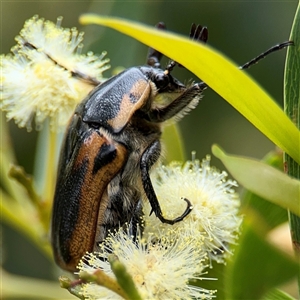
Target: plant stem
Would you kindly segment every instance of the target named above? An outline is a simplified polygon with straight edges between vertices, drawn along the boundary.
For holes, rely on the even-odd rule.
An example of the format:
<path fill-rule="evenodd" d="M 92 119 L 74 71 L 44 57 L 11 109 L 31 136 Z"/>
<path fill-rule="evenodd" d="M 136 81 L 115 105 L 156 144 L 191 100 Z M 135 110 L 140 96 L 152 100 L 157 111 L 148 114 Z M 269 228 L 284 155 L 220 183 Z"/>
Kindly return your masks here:
<path fill-rule="evenodd" d="M 47 203 L 48 201 L 52 202 L 53 196 L 54 195 L 56 167 L 55 168 L 56 162 L 56 153 L 57 153 L 56 149 L 57 141 L 57 137 L 56 133 L 50 130 L 49 139 L 49 151 L 47 164 L 46 175 L 45 195 Z"/>
<path fill-rule="evenodd" d="M 44 185 L 42 196 L 43 202 L 41 205 L 44 207 L 43 211 L 45 214 L 41 217 L 43 218 L 42 223 L 44 224 L 45 228 L 49 228 L 50 217 L 51 215 L 51 210 L 54 194 L 55 188 L 55 184 L 57 168 L 57 146 L 58 134 L 49 128 L 47 154 L 46 159 L 47 157 L 46 166 L 44 180 L 43 187 Z"/>

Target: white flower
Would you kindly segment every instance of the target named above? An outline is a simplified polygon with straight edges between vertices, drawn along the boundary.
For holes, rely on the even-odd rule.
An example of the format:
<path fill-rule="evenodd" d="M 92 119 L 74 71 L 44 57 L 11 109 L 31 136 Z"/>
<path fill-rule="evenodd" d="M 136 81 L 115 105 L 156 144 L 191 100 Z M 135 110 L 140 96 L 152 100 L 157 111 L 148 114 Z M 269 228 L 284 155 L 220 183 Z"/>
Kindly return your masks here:
<path fill-rule="evenodd" d="M 153 185 L 165 218 L 169 219 L 173 219 L 182 214 L 186 207 L 186 202 L 182 198 L 188 199 L 192 204 L 193 208 L 191 212 L 184 220 L 173 225 L 172 235 L 180 237 L 183 232 L 203 242 L 203 250 L 207 252 L 209 257 L 219 262 L 224 262 L 224 254 L 230 253 L 228 248 L 229 244 L 234 244 L 238 235 L 241 218 L 238 214 L 238 210 L 240 202 L 236 193 L 234 192 L 233 187 L 237 186 L 236 182 L 230 180 L 226 180 L 227 175 L 225 171 L 221 173 L 214 168 L 210 167 L 210 158 L 209 156 L 200 163 L 198 160 L 187 161 L 184 165 L 175 161 L 168 166 L 161 166 L 155 169 L 151 177 Z M 150 233 L 159 236 L 167 234 L 170 230 L 170 225 L 161 223 L 153 213 L 150 217 L 151 208 L 148 201 L 145 201 L 144 207 L 145 219 L 145 234 Z"/>
<path fill-rule="evenodd" d="M 115 234 L 108 237 L 103 247 L 103 253 L 88 254 L 83 258 L 78 267 L 82 271 L 92 273 L 97 269 L 101 269 L 108 275 L 115 278 L 111 270 L 110 265 L 105 259 L 112 253 L 117 256 L 121 263 L 125 266 L 127 271 L 132 277 L 136 287 L 142 299 L 211 299 L 214 292 L 190 285 L 188 280 L 199 279 L 204 267 L 202 263 L 204 259 L 203 252 L 199 251 L 200 245 L 196 243 L 189 236 L 183 236 L 175 242 L 165 237 L 153 244 L 150 237 L 148 240 L 139 239 L 135 242 L 126 233 L 121 230 Z M 93 283 L 88 283 L 83 286 L 82 293 L 85 299 L 121 299 L 121 297 L 106 289 Z M 202 259 L 198 258 L 202 255 Z"/>
<path fill-rule="evenodd" d="M 17 45 L 11 49 L 13 54 L 1 55 L 1 97 L 0 108 L 5 111 L 8 120 L 13 119 L 21 127 L 26 127 L 30 130 L 33 117 L 35 116 L 35 121 L 38 128 L 46 118 L 50 116 L 50 124 L 52 129 L 66 125 L 75 107 L 88 93 L 94 86 L 103 81 L 102 72 L 108 68 L 106 64 L 108 60 L 102 60 L 105 53 L 99 56 L 89 53 L 85 55 L 80 54 L 82 47 L 83 33 L 78 33 L 77 29 L 63 29 L 60 25 L 62 18 L 59 18 L 57 24 L 40 19 L 36 16 L 26 22 L 18 37 L 16 37 Z"/>

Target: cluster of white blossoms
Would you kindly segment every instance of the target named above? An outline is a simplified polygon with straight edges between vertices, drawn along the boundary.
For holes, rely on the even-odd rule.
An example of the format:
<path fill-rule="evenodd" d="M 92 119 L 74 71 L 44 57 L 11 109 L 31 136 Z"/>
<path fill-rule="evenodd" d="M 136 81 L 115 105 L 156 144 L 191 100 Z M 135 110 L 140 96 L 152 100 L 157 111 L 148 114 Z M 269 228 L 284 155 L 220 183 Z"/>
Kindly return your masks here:
<path fill-rule="evenodd" d="M 83 258 L 78 267 L 80 270 L 92 273 L 97 269 L 101 269 L 108 275 L 115 278 L 108 261 L 108 257 L 112 252 L 126 268 L 127 272 L 131 275 L 134 283 L 142 299 L 211 299 L 215 291 L 206 290 L 188 283 L 192 280 L 200 280 L 205 267 L 204 263 L 206 259 L 205 255 L 201 249 L 201 245 L 195 241 L 189 236 L 183 236 L 175 241 L 163 236 L 154 244 L 150 236 L 148 239 L 138 238 L 133 242 L 132 238 L 121 230 L 116 233 L 109 236 L 103 245 L 103 251 L 100 253 L 88 254 Z M 93 283 L 83 284 L 82 291 L 82 295 L 87 299 L 122 299 L 120 296 L 109 290 Z"/>
<path fill-rule="evenodd" d="M 233 187 L 237 186 L 237 182 L 230 180 L 226 180 L 227 175 L 225 171 L 221 173 L 216 169 L 210 166 L 210 157 L 208 156 L 201 162 L 194 158 L 184 164 L 175 161 L 168 166 L 161 166 L 155 169 L 151 177 L 154 188 L 162 209 L 165 218 L 172 219 L 179 215 L 185 210 L 186 202 L 181 199 L 185 198 L 192 202 L 193 208 L 191 212 L 184 220 L 173 225 L 170 231 L 170 225 L 164 223 L 158 222 L 154 214 L 150 215 L 151 207 L 148 201 L 145 201 L 144 209 L 145 217 L 145 234 L 163 235 L 170 234 L 174 238 L 180 238 L 182 232 L 187 233 L 199 241 L 203 241 L 203 249 L 207 254 L 209 258 L 222 263 L 227 254 L 230 254 L 229 249 L 229 244 L 234 244 L 238 236 L 238 229 L 242 220 L 238 213 L 240 203 L 239 198 Z"/>
<path fill-rule="evenodd" d="M 26 127 L 31 130 L 33 117 L 35 118 L 36 128 L 40 128 L 45 119 L 49 116 L 51 129 L 55 130 L 59 127 L 66 125 L 75 107 L 88 93 L 97 84 L 102 80 L 102 72 L 108 68 L 107 59 L 103 59 L 105 53 L 99 56 L 89 53 L 85 55 L 81 54 L 83 33 L 79 33 L 76 28 L 66 29 L 60 26 L 62 18 L 58 18 L 56 24 L 34 16 L 25 23 L 24 27 L 16 38 L 17 44 L 11 50 L 11 54 L 1 56 L 1 89 L 0 108 L 5 111 L 8 120 L 13 119 L 21 127 Z"/>
<path fill-rule="evenodd" d="M 144 217 L 144 230 L 135 240 L 122 230 L 110 234 L 103 244 L 101 253 L 90 253 L 83 258 L 78 267 L 81 272 L 93 273 L 100 268 L 114 280 L 115 276 L 108 261 L 109 254 L 115 255 L 131 276 L 136 288 L 142 299 L 210 299 L 214 297 L 215 291 L 206 290 L 190 282 L 200 281 L 213 260 L 223 263 L 230 252 L 230 245 L 235 244 L 239 231 L 241 218 L 238 214 L 239 200 L 233 189 L 236 185 L 235 181 L 227 180 L 225 171 L 221 173 L 210 166 L 210 156 L 201 163 L 194 158 L 186 163 L 172 163 L 167 166 L 161 166 L 154 168 L 151 179 L 165 219 L 173 219 L 181 215 L 186 208 L 186 202 L 181 199 L 188 199 L 192 204 L 193 208 L 190 214 L 173 226 L 161 223 L 151 212 L 151 207 L 148 200 L 143 201 Z M 48 116 L 53 129 L 66 124 L 75 107 L 97 83 L 103 81 L 102 72 L 108 68 L 106 60 L 102 60 L 103 56 L 85 55 L 80 54 L 81 45 L 83 34 L 74 29 L 64 29 L 60 26 L 61 17 L 56 24 L 40 19 L 36 16 L 26 22 L 24 28 L 16 39 L 18 44 L 12 49 L 12 54 L 1 57 L 1 97 L 0 108 L 5 111 L 8 119 L 13 119 L 21 126 L 30 129 L 33 117 L 38 127 Z M 118 299 L 118 294 L 92 282 L 83 284 L 81 292 L 85 299 Z"/>
<path fill-rule="evenodd" d="M 105 242 L 101 253 L 87 254 L 78 266 L 79 270 L 92 273 L 97 269 L 101 269 L 114 278 L 107 257 L 111 253 L 115 254 L 131 275 L 138 291 L 143 299 L 210 299 L 214 297 L 214 291 L 209 291 L 199 287 L 190 285 L 188 280 L 203 280 L 201 276 L 209 265 L 212 266 L 211 261 L 224 262 L 230 252 L 229 247 L 236 242 L 242 218 L 238 215 L 239 199 L 233 188 L 237 186 L 236 181 L 226 180 L 227 174 L 219 171 L 210 166 L 210 157 L 208 156 L 201 163 L 194 158 L 184 164 L 176 162 L 169 165 L 155 168 L 151 177 L 153 185 L 165 218 L 172 219 L 180 215 L 186 209 L 186 203 L 182 198 L 188 199 L 192 204 L 193 208 L 190 214 L 181 221 L 173 225 L 161 223 L 151 212 L 151 207 L 146 198 L 144 202 L 144 228 L 143 237 L 134 242 L 131 237 L 121 230 L 116 234 L 112 234 Z M 82 293 L 86 299 L 120 299 L 112 292 L 93 283 L 84 285 Z"/>

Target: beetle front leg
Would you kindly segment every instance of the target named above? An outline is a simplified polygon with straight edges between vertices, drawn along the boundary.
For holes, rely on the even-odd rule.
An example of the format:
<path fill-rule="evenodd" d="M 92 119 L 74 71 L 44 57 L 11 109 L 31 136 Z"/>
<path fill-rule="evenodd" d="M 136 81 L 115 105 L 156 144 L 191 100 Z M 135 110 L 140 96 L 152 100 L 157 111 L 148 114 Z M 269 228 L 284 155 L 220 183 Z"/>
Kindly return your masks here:
<path fill-rule="evenodd" d="M 202 91 L 207 87 L 205 83 L 201 82 L 193 85 L 185 90 L 179 97 L 174 100 L 168 105 L 162 108 L 152 110 L 148 113 L 148 117 L 150 121 L 154 122 L 158 122 L 160 123 L 168 120 L 177 115 L 181 117 L 191 110 L 195 108 L 201 98 Z"/>
<path fill-rule="evenodd" d="M 187 207 L 185 211 L 184 211 L 182 215 L 172 220 L 166 219 L 163 216 L 158 199 L 157 198 L 150 178 L 149 171 L 151 167 L 157 160 L 159 156 L 160 152 L 160 141 L 154 141 L 145 151 L 142 155 L 140 164 L 141 172 L 142 183 L 144 188 L 144 190 L 152 208 L 151 214 L 153 211 L 162 223 L 166 223 L 172 225 L 183 220 L 192 210 L 192 203 L 187 199 L 183 198 L 187 203 Z"/>

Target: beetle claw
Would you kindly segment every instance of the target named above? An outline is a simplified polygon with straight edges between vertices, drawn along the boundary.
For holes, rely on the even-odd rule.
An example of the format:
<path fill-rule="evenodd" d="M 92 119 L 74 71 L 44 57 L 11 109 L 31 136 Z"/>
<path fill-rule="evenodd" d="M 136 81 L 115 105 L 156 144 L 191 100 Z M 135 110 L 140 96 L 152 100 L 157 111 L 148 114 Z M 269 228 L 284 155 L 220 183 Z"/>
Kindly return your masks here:
<path fill-rule="evenodd" d="M 193 208 L 192 203 L 186 198 L 181 198 L 188 203 L 186 209 L 182 215 L 176 218 L 171 220 L 169 219 L 165 219 L 162 215 L 158 217 L 162 223 L 166 223 L 171 225 L 175 225 L 173 224 L 180 222 L 188 215 L 189 215 Z"/>
<path fill-rule="evenodd" d="M 197 84 L 201 91 L 205 90 L 208 86 L 207 84 L 203 82 L 201 82 L 197 83 Z"/>

